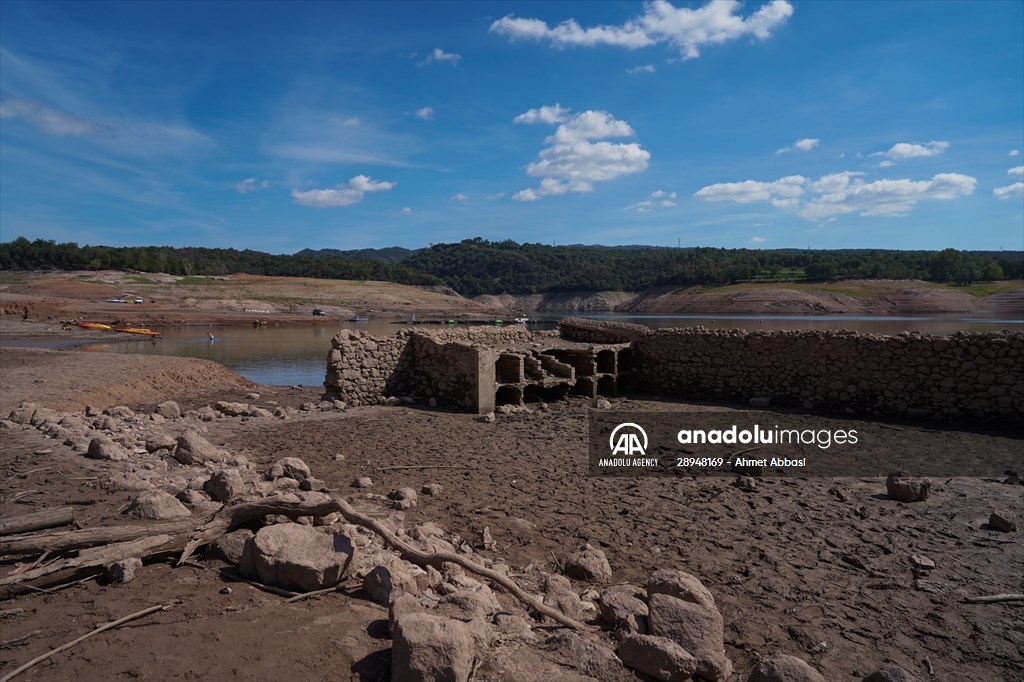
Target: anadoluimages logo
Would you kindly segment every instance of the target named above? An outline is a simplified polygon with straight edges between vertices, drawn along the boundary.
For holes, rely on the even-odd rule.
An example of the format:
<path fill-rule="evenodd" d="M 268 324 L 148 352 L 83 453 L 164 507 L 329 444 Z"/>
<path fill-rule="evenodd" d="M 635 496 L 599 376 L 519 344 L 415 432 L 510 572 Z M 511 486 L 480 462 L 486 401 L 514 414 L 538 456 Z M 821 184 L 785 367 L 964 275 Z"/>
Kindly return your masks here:
<path fill-rule="evenodd" d="M 612 430 L 609 440 L 609 445 L 612 455 L 637 456 L 645 455 L 648 444 L 648 437 L 643 428 L 633 422 L 621 423 Z"/>

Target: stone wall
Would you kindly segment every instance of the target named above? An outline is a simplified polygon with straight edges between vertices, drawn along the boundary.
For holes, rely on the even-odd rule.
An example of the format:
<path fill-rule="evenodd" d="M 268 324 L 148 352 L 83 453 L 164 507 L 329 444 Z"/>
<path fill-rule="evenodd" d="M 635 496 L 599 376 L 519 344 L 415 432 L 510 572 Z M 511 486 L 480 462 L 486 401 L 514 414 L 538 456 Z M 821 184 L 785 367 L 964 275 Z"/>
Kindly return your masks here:
<path fill-rule="evenodd" d="M 637 386 L 647 392 L 697 398 L 820 409 L 850 413 L 1021 424 L 1024 420 L 1024 333 L 960 333 L 946 338 L 906 332 L 893 337 L 842 331 L 797 331 L 747 332 L 740 330 L 710 330 L 699 328 L 656 330 L 636 342 Z"/>
<path fill-rule="evenodd" d="M 580 318 L 565 318 L 559 322 L 559 331 L 562 338 L 571 341 L 586 343 L 612 344 L 633 342 L 652 331 L 649 327 L 641 325 L 621 322 L 612 320 L 599 320 Z"/>
<path fill-rule="evenodd" d="M 481 413 L 493 411 L 495 394 L 494 381 L 497 353 L 489 349 L 462 341 L 450 342 L 439 342 L 433 336 L 414 334 L 411 341 L 413 363 L 409 383 L 411 389 L 414 394 L 428 398 L 434 398 L 462 408 Z"/>
<path fill-rule="evenodd" d="M 420 335 L 429 337 L 440 343 L 465 342 L 495 348 L 500 348 L 530 342 L 535 335 L 523 324 L 516 325 L 511 324 L 506 326 L 456 326 L 436 328 L 417 328 L 415 333 Z"/>
<path fill-rule="evenodd" d="M 404 330 L 392 336 L 378 337 L 356 331 L 344 330 L 332 338 L 332 348 L 329 352 L 324 387 L 329 392 L 352 406 L 384 403 L 388 396 L 404 395 L 410 391 L 410 374 L 413 368 L 413 359 L 409 344 L 412 334 Z"/>

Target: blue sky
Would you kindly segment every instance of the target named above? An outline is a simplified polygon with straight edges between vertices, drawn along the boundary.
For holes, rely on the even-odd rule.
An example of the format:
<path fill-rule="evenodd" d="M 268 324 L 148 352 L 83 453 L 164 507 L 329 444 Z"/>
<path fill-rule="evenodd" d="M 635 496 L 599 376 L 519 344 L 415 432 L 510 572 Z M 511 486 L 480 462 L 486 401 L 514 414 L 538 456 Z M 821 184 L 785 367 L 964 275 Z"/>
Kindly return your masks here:
<path fill-rule="evenodd" d="M 171 3 L 27 2 L 0 1 L 0 238 L 23 236 L 92 244 L 236 247 L 286 254 L 304 248 L 416 247 L 474 237 L 525 242 L 824 248 L 1024 249 L 1024 2 L 733 2 Z"/>

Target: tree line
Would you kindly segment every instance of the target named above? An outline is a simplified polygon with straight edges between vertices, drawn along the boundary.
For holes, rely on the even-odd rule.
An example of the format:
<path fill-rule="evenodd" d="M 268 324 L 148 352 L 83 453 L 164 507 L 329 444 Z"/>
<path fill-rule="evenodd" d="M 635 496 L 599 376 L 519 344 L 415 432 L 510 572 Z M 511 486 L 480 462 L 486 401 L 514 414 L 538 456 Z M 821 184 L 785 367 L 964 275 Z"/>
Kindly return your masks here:
<path fill-rule="evenodd" d="M 841 279 L 918 279 L 952 284 L 1024 278 L 1024 251 L 903 251 L 868 249 L 837 250 L 681 248 L 634 246 L 549 245 L 472 239 L 412 251 L 396 248 L 352 252 L 304 250 L 294 255 L 275 255 L 249 250 L 196 248 L 87 246 L 21 238 L 0 244 L 0 270 L 95 270 L 112 269 L 203 276 L 243 273 L 258 275 L 385 281 L 415 285 L 446 285 L 466 296 L 485 294 L 528 294 L 552 291 L 641 291 L 654 285 L 716 285 L 752 281 L 815 281 Z"/>

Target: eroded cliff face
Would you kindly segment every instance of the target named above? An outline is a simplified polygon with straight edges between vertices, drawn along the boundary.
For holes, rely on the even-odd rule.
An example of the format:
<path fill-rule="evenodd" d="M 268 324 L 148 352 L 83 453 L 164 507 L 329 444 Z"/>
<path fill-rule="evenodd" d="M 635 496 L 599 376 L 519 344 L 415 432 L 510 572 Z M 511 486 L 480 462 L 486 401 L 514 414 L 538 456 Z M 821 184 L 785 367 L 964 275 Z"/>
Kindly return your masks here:
<path fill-rule="evenodd" d="M 560 312 L 575 313 L 618 312 L 640 314 L 783 314 L 803 315 L 812 314 L 896 315 L 927 314 L 956 314 L 1018 318 L 1024 310 L 1024 287 L 1011 288 L 986 296 L 976 296 L 963 290 L 916 281 L 855 280 L 821 284 L 800 283 L 770 285 L 744 284 L 715 287 L 691 286 L 657 286 L 639 293 L 610 291 L 604 292 L 554 292 L 519 296 L 509 295 L 476 297 L 477 302 L 528 312 Z"/>

